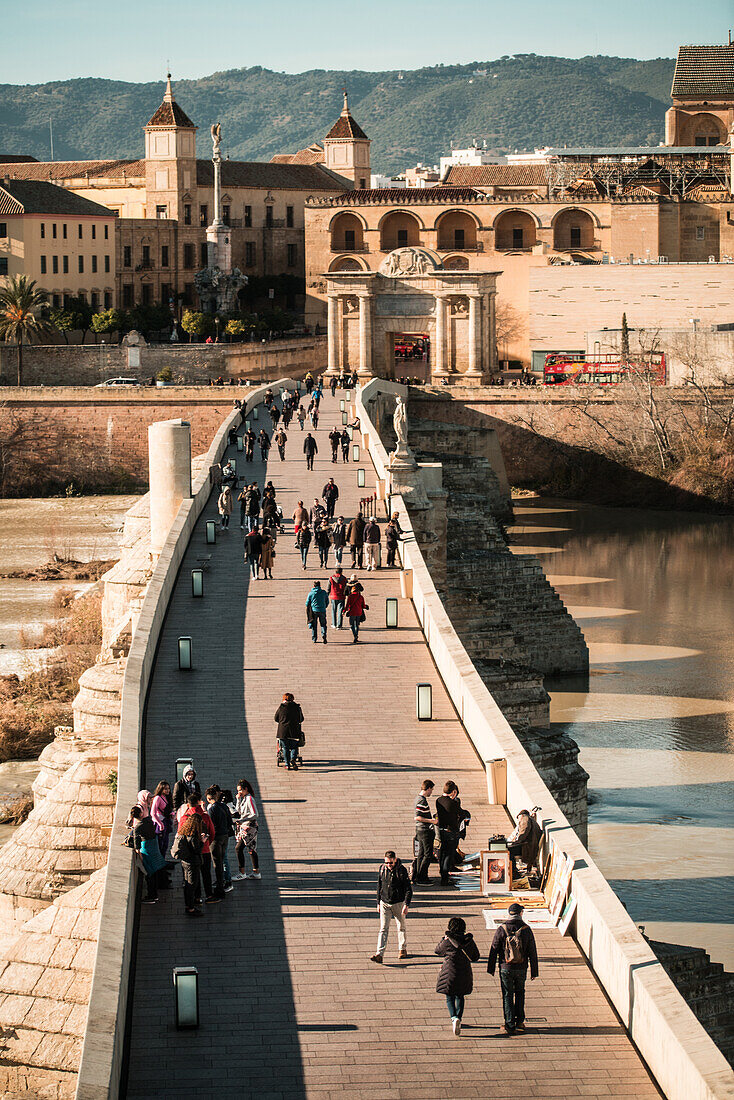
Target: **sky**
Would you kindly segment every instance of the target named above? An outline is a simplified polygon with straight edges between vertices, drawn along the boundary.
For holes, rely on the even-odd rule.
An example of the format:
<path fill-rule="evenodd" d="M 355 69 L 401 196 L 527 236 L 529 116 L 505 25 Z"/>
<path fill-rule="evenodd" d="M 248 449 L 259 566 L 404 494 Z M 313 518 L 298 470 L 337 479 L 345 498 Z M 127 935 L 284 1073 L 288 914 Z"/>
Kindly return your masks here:
<path fill-rule="evenodd" d="M 177 79 L 197 78 L 222 70 L 257 66 L 289 72 L 319 69 L 355 70 L 412 69 L 430 65 L 483 61 L 518 52 L 574 57 L 601 54 L 641 58 L 674 57 L 680 44 L 724 43 L 734 23 L 734 0 L 709 0 L 704 4 L 670 0 L 658 5 L 645 0 L 617 0 L 612 4 L 572 0 L 524 0 L 512 5 L 503 0 L 327 0 L 227 0 L 71 0 L 25 0 L 24 4 L 1 0 L 3 48 L 0 81 L 11 84 L 34 84 L 93 75 L 137 82 L 159 80 L 169 64 Z"/>

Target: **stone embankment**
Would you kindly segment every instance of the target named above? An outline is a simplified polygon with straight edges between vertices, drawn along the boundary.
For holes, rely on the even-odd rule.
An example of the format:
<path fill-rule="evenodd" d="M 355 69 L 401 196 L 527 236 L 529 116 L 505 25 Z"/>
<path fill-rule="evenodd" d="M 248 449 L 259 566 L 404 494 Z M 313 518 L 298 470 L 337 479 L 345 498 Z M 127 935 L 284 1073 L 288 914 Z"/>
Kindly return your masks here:
<path fill-rule="evenodd" d="M 73 727 L 57 727 L 55 739 L 41 752 L 41 769 L 33 785 L 34 809 L 0 853 L 0 1096 L 32 1096 L 41 1100 L 61 1100 L 73 1096 L 85 1029 L 114 801 L 109 775 L 117 769 L 122 686 L 130 638 L 151 571 L 146 497 L 126 514 L 120 559 L 103 578 L 103 644 L 97 662 L 82 674 L 73 707 Z"/>
<path fill-rule="evenodd" d="M 542 679 L 550 674 L 588 672 L 588 650 L 582 634 L 534 557 L 510 552 L 503 526 L 512 519 L 512 504 L 501 452 L 492 432 L 484 428 L 461 428 L 431 419 L 431 407 L 425 399 L 419 403 L 424 420 L 416 417 L 409 399 L 409 442 L 423 471 L 441 469 L 442 492 L 427 492 L 431 509 L 414 524 L 431 573 L 454 626 L 478 672 L 584 844 L 587 837 L 587 774 L 578 762 L 579 748 L 566 733 L 550 730 L 549 698 Z M 382 415 L 381 432 L 392 448 L 389 420 Z"/>

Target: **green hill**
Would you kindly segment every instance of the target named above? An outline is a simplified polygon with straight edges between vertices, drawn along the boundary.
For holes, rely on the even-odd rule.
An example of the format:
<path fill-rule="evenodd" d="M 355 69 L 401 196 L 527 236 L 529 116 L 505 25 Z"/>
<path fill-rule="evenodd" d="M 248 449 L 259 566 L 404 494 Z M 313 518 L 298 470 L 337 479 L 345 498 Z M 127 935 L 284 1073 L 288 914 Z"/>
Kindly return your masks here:
<path fill-rule="evenodd" d="M 199 156 L 208 156 L 208 127 L 221 120 L 226 151 L 234 159 L 269 159 L 274 153 L 294 151 L 324 137 L 340 110 L 342 88 L 347 84 L 352 112 L 372 140 L 372 169 L 393 173 L 419 161 L 433 163 L 453 145 L 464 146 L 476 138 L 498 152 L 547 145 L 608 145 L 656 143 L 662 139 L 674 64 L 669 58 L 646 61 L 599 56 L 570 59 L 529 54 L 464 65 L 444 65 L 405 72 L 313 71 L 297 74 L 279 73 L 257 67 L 218 73 L 194 81 L 174 81 L 175 98 L 200 129 Z M 55 159 L 136 158 L 143 156 L 143 127 L 162 99 L 163 82 L 139 84 L 89 78 L 38 85 L 0 85 L 0 153 L 24 153 L 49 160 L 49 118 L 53 118 Z"/>

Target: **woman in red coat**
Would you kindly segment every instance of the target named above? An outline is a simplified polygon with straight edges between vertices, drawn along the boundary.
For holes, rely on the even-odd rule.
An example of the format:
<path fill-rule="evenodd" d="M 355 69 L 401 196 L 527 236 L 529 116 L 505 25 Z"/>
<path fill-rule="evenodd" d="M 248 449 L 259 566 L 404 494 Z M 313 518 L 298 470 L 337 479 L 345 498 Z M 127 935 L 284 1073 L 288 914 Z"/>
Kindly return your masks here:
<path fill-rule="evenodd" d="M 349 589 L 345 605 L 345 612 L 349 620 L 349 624 L 353 634 L 353 644 L 357 643 L 359 639 L 359 626 L 364 617 L 364 613 L 368 607 L 360 591 L 355 588 Z"/>

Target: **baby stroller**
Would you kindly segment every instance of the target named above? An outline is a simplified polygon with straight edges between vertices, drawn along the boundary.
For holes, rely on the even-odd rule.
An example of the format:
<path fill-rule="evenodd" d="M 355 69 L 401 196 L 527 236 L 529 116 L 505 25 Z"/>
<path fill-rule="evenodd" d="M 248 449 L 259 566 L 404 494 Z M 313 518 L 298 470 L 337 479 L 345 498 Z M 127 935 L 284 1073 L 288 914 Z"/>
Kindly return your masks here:
<path fill-rule="evenodd" d="M 285 761 L 281 744 L 281 742 L 277 740 L 277 750 L 276 763 L 277 767 L 285 766 Z M 296 760 L 299 767 L 303 767 L 303 759 L 299 750 Z"/>

